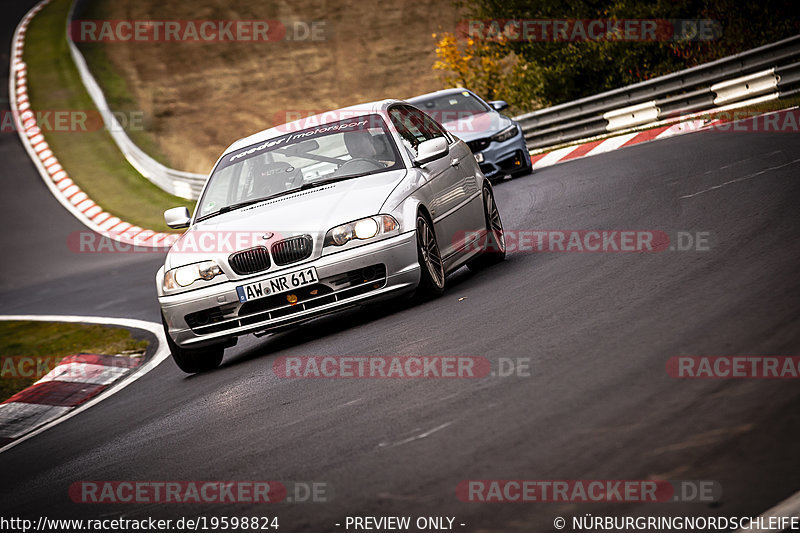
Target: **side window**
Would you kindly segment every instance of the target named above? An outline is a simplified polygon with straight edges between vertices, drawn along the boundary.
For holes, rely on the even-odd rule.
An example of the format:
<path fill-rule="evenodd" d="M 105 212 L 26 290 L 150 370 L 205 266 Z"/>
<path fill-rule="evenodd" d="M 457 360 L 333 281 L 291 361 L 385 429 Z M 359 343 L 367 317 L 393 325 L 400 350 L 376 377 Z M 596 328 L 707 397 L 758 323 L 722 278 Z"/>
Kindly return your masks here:
<path fill-rule="evenodd" d="M 419 127 L 419 121 L 414 120 L 412 116 L 408 113 L 406 108 L 398 106 L 393 108 L 389 111 L 391 120 L 407 147 L 411 149 L 412 153 L 416 154 L 418 145 L 423 141 L 427 139 Z"/>
<path fill-rule="evenodd" d="M 416 155 L 418 145 L 423 141 L 432 139 L 438 137 L 444 137 L 450 141 L 449 137 L 436 123 L 433 119 L 423 112 L 407 106 L 396 106 L 389 111 L 391 120 L 407 147 L 411 149 L 412 153 Z"/>
<path fill-rule="evenodd" d="M 446 133 L 432 117 L 421 111 L 414 109 L 413 112 L 421 117 L 424 130 L 429 137 L 429 138 L 444 137 L 450 142 L 451 142 L 450 136 Z"/>

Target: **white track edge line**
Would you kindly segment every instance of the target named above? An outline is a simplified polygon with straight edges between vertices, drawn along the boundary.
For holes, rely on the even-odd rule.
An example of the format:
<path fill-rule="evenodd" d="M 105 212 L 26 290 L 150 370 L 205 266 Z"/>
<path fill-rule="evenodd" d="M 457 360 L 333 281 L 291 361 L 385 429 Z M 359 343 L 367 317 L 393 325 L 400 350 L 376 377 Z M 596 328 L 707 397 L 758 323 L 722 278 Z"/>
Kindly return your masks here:
<path fill-rule="evenodd" d="M 767 520 L 773 517 L 800 517 L 800 493 L 799 491 L 758 516 L 760 518 Z M 773 533 L 776 529 L 769 529 L 760 528 L 756 529 L 739 529 L 734 533 Z"/>
<path fill-rule="evenodd" d="M 42 0 L 26 13 L 17 25 L 12 37 L 11 52 L 9 59 L 9 103 L 17 131 L 22 143 L 39 174 L 57 201 L 85 226 L 95 232 L 119 242 L 128 243 L 121 234 L 119 235 L 104 230 L 90 219 L 64 196 L 53 180 L 40 159 L 24 129 L 18 107 L 16 82 L 17 73 L 15 49 L 17 44 L 21 42 L 20 33 L 27 33 L 27 27 L 36 13 L 41 10 L 44 5 L 48 4 L 51 0 Z M 141 246 L 149 246 L 145 243 L 137 243 Z"/>

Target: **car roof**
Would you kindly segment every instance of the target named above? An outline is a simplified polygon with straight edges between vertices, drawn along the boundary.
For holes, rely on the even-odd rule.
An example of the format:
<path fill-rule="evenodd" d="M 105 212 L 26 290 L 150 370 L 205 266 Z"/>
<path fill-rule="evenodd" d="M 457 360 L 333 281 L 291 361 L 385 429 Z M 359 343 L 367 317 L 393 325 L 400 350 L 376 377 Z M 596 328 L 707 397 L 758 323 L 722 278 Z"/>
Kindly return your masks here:
<path fill-rule="evenodd" d="M 356 117 L 361 115 L 374 114 L 384 114 L 390 105 L 405 102 L 401 100 L 391 99 L 383 100 L 359 104 L 328 111 L 269 128 L 238 140 L 233 143 L 225 150 L 223 155 L 241 148 L 292 132 L 302 130 L 311 127 L 336 122 L 344 118 Z"/>

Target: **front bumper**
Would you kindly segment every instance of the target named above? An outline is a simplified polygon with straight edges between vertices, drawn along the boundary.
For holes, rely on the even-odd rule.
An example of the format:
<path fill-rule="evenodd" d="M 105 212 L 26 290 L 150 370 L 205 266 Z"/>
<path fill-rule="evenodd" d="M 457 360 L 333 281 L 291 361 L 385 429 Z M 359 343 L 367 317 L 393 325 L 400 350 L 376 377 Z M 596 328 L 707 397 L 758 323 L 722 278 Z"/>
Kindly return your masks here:
<path fill-rule="evenodd" d="M 487 178 L 492 179 L 526 169 L 530 167 L 530 157 L 524 137 L 520 132 L 514 137 L 502 142 L 490 142 L 488 146 L 475 154 L 482 154 L 484 160 L 479 163 L 480 169 Z"/>
<path fill-rule="evenodd" d="M 158 297 L 171 339 L 181 347 L 200 347 L 224 342 L 245 334 L 279 328 L 366 302 L 412 290 L 418 285 L 420 277 L 415 231 L 402 234 L 348 250 L 323 256 L 315 260 L 247 280 L 247 284 L 280 274 L 315 267 L 320 284 L 309 287 L 317 289 L 315 293 L 296 291 L 300 296 L 295 305 L 284 301 L 278 303 L 274 296 L 240 303 L 236 289 L 243 281 L 230 281 L 209 287 L 180 294 Z"/>

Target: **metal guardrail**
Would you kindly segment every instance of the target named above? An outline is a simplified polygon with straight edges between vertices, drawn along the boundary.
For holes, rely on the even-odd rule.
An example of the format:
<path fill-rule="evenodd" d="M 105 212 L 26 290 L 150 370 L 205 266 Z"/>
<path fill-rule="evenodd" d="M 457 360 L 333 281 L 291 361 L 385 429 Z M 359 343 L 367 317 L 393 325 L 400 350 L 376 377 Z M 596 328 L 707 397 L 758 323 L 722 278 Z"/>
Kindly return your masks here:
<path fill-rule="evenodd" d="M 701 65 L 627 86 L 514 117 L 521 124 L 529 149 L 542 148 L 647 124 L 681 115 L 705 110 L 762 95 L 773 94 L 781 98 L 797 95 L 800 90 L 800 34 L 780 41 Z"/>
<path fill-rule="evenodd" d="M 141 149 L 130 139 L 110 108 L 103 92 L 96 80 L 91 73 L 84 57 L 70 37 L 69 25 L 72 20 L 77 1 L 73 1 L 67 20 L 67 26 L 66 37 L 70 52 L 81 79 L 87 91 L 103 118 L 106 127 L 113 139 L 128 161 L 136 170 L 153 183 L 165 191 L 180 197 L 190 199 L 197 199 L 207 178 L 206 175 L 183 171 L 170 168 L 155 160 Z"/>

